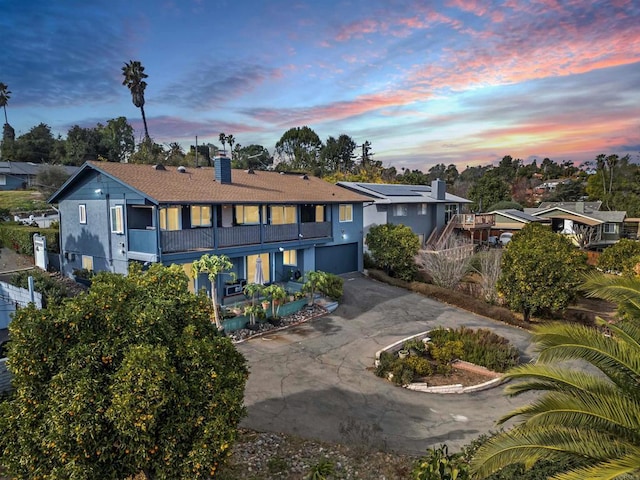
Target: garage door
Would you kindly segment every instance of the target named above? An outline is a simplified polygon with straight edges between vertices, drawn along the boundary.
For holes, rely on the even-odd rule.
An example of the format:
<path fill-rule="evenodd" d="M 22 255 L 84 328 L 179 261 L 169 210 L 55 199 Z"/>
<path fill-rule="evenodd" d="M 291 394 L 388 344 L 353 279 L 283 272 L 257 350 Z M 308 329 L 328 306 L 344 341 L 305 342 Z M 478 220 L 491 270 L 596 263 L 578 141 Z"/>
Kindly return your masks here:
<path fill-rule="evenodd" d="M 316 270 L 323 271 L 335 274 L 339 274 L 351 272 L 358 270 L 358 244 L 354 243 L 327 247 L 316 247 Z"/>

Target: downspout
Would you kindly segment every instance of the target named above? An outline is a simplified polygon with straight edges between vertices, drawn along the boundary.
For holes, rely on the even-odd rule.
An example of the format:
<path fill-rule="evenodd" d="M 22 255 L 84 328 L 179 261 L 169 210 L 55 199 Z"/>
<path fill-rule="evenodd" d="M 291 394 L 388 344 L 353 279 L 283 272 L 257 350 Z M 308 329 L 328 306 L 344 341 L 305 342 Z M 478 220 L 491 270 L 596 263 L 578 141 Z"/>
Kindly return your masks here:
<path fill-rule="evenodd" d="M 111 227 L 110 221 L 111 223 L 110 212 L 110 193 L 105 194 L 107 220 L 108 246 L 108 263 L 113 272 L 112 244 L 112 240 Z"/>
<path fill-rule="evenodd" d="M 162 263 L 161 254 L 162 251 L 161 246 L 161 237 L 159 217 L 159 205 L 154 205 L 154 218 L 156 237 L 156 255 L 158 263 Z"/>
<path fill-rule="evenodd" d="M 58 225 L 59 232 L 58 236 L 59 246 L 59 262 L 61 273 L 65 276 L 64 266 L 63 261 L 64 263 L 64 257 L 62 241 L 63 236 L 62 235 L 62 223 L 61 212 L 56 207 L 52 205 L 52 207 L 57 213 L 59 218 Z"/>

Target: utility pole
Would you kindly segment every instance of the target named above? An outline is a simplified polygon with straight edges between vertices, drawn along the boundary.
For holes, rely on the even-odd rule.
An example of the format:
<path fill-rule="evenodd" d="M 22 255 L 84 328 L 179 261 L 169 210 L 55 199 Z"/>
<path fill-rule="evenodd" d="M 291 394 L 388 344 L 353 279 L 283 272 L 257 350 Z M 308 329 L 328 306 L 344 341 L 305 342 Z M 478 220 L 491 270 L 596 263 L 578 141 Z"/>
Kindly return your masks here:
<path fill-rule="evenodd" d="M 195 167 L 198 168 L 198 138 L 196 134 L 195 139 Z"/>

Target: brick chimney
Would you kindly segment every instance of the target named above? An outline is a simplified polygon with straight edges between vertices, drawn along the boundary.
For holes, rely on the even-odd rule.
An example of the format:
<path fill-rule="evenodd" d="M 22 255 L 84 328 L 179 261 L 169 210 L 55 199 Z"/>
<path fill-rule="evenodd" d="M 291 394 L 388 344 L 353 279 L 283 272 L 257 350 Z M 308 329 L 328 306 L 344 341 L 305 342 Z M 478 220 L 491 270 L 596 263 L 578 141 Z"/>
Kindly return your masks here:
<path fill-rule="evenodd" d="M 214 159 L 215 180 L 223 184 L 228 184 L 232 183 L 231 172 L 231 162 L 230 158 L 223 156 L 219 156 Z"/>

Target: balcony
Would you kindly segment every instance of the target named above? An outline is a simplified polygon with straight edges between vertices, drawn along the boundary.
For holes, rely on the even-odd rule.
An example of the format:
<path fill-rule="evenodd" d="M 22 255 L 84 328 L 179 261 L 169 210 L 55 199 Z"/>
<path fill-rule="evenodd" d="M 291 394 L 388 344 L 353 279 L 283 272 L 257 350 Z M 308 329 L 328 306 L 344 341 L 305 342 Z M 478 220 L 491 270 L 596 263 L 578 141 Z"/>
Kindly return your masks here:
<path fill-rule="evenodd" d="M 264 244 L 313 239 L 331 239 L 331 222 L 318 222 L 310 223 L 275 225 L 244 225 L 231 227 L 205 228 L 198 228 L 182 230 L 160 232 L 161 251 L 165 253 L 171 253 L 187 251 L 219 248 L 220 249 L 260 244 Z M 137 245 L 143 241 L 142 235 L 138 237 L 138 231 L 129 230 L 130 249 L 133 250 L 131 241 L 132 233 Z M 155 231 L 153 231 L 154 238 L 145 238 L 144 241 L 152 242 L 147 245 L 146 249 L 152 249 L 155 244 Z"/>
<path fill-rule="evenodd" d="M 484 229 L 489 228 L 495 224 L 495 218 L 493 214 L 457 214 L 452 218 L 451 222 L 453 222 L 455 228 L 459 228 L 467 230 Z"/>

